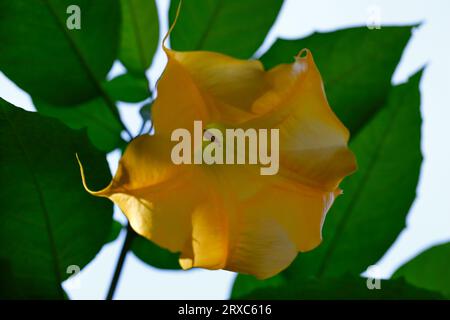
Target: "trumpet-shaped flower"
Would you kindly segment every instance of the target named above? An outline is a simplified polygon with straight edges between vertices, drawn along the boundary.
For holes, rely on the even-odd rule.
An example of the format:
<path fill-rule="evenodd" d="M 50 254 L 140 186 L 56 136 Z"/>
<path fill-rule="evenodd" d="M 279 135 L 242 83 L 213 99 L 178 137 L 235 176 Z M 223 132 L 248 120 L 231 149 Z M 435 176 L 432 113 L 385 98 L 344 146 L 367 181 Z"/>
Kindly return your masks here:
<path fill-rule="evenodd" d="M 110 185 L 100 191 L 90 191 L 93 195 L 107 197 L 120 207 L 137 233 L 174 252 L 180 252 L 180 265 L 185 269 L 196 267 L 211 269 L 224 269 L 254 275 L 261 279 L 273 276 L 287 267 L 299 252 L 311 250 L 319 245 L 322 239 L 321 230 L 327 212 L 340 192 L 339 184 L 344 177 L 354 171 L 356 166 L 354 157 L 347 147 L 349 133 L 330 108 L 327 102 L 321 77 L 310 52 L 304 48 L 291 64 L 282 64 L 266 72 L 259 61 L 238 60 L 218 53 L 201 51 L 179 52 L 164 48 L 169 61 L 157 86 L 158 95 L 153 107 L 153 121 L 156 134 L 141 136 L 131 141 L 120 161 L 118 169 Z M 260 165 L 247 163 L 241 164 L 175 164 L 171 157 L 173 149 L 178 142 L 171 139 L 174 130 L 182 128 L 194 134 L 194 121 L 201 121 L 206 131 L 213 129 L 223 132 L 228 128 L 278 129 L 279 171 L 272 175 L 260 175 Z M 210 140 L 193 147 L 191 158 L 212 143 L 222 143 L 209 134 Z"/>

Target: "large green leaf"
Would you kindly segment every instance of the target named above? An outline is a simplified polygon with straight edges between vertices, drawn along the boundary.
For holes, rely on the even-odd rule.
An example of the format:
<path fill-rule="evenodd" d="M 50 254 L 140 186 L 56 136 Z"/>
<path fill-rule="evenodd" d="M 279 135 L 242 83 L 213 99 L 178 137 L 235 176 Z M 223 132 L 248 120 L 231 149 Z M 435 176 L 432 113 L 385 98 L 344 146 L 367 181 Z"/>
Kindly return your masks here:
<path fill-rule="evenodd" d="M 179 254 L 173 253 L 166 249 L 162 248 L 158 246 L 152 242 L 138 235 L 134 239 L 131 247 L 131 251 L 142 261 L 154 267 L 164 269 L 172 269 L 174 270 L 181 269 L 180 265 L 178 261 Z"/>
<path fill-rule="evenodd" d="M 122 128 L 117 118 L 110 113 L 103 99 L 98 98 L 76 106 L 66 108 L 59 106 L 54 106 L 41 101 L 33 100 L 34 104 L 39 113 L 59 119 L 71 128 L 76 129 L 87 128 L 88 135 L 93 144 L 100 150 L 105 151 L 110 151 L 118 147 L 121 147 L 124 143 L 120 136 Z"/>
<path fill-rule="evenodd" d="M 121 101 L 125 102 L 136 103 L 145 100 L 151 96 L 149 85 L 147 78 L 143 75 L 134 75 L 129 73 L 125 73 L 116 77 L 105 83 L 105 88 L 111 98 L 117 101 Z"/>
<path fill-rule="evenodd" d="M 307 279 L 311 277 L 335 277 L 348 273 L 357 275 L 380 259 L 396 238 L 405 225 L 405 218 L 415 197 L 422 156 L 420 150 L 420 131 L 421 125 L 419 84 L 421 71 L 406 83 L 392 88 L 385 105 L 353 139 L 350 145 L 356 156 L 359 168 L 357 172 L 344 180 L 341 186 L 345 194 L 338 198 L 325 219 L 322 245 L 310 252 L 300 254 L 294 262 L 282 275 L 288 279 Z M 247 291 L 252 281 L 245 278 Z M 254 281 L 255 287 L 261 287 L 263 283 Z"/>
<path fill-rule="evenodd" d="M 263 42 L 277 16 L 283 2 L 282 0 L 241 0 L 237 1 L 217 0 L 197 0 L 193 1 L 183 1 L 177 23 L 170 36 L 172 47 L 176 50 L 184 51 L 193 50 L 206 50 L 220 52 L 240 58 L 250 58 Z M 169 11 L 169 18 L 171 25 L 175 18 L 179 0 L 172 0 Z"/>
<path fill-rule="evenodd" d="M 97 151 L 90 143 L 85 133 L 69 129 L 58 121 L 32 112 L 27 112 L 13 106 L 0 99 L 0 221 L 0 270 L 0 297 L 5 298 L 65 298 L 60 283 L 69 277 L 77 267 L 82 268 L 95 256 L 105 242 L 111 229 L 113 208 L 109 201 L 89 195 L 83 188 L 75 154 L 78 153 L 83 162 L 90 185 L 95 188 L 101 188 L 109 182 L 111 177 L 104 153 Z"/>
<path fill-rule="evenodd" d="M 277 40 L 274 44 L 261 58 L 265 67 L 270 68 L 281 63 L 291 63 L 294 56 L 303 48 L 309 48 L 324 80 L 325 90 L 331 106 L 338 116 L 353 134 L 363 127 L 377 109 L 384 104 L 391 84 L 391 77 L 401 57 L 403 50 L 411 35 L 411 26 L 400 27 L 383 27 L 379 30 L 370 30 L 366 27 L 352 28 L 326 33 L 315 33 L 303 39 L 295 40 Z"/>
<path fill-rule="evenodd" d="M 121 61 L 129 71 L 141 75 L 150 67 L 154 54 L 156 50 L 159 38 L 159 31 L 158 14 L 154 0 L 121 0 L 122 17 L 121 40 L 119 55 Z"/>
<path fill-rule="evenodd" d="M 447 243 L 435 246 L 423 252 L 399 268 L 392 277 L 393 279 L 400 278 L 404 278 L 409 283 L 415 286 L 426 289 L 441 292 L 446 298 L 450 299 L 450 276 L 449 272 L 450 268 L 450 243 Z"/>
<path fill-rule="evenodd" d="M 105 93 L 100 84 L 109 70 L 116 56 L 119 42 L 120 8 L 118 0 L 10 0 L 0 1 L 0 70 L 23 89 L 36 98 L 58 105 L 78 104 Z M 81 29 L 68 29 L 66 22 L 71 15 L 66 12 L 70 5 L 76 5 L 80 8 L 81 16 Z"/>
<path fill-rule="evenodd" d="M 442 297 L 439 293 L 415 287 L 402 280 L 382 280 L 380 283 L 380 289 L 368 289 L 367 283 L 367 279 L 354 276 L 347 275 L 339 278 L 323 279 L 313 279 L 290 282 L 285 282 L 269 288 L 261 288 L 245 295 L 231 297 L 238 299 L 311 299 L 319 300 L 334 299 L 431 299 L 441 299 Z"/>

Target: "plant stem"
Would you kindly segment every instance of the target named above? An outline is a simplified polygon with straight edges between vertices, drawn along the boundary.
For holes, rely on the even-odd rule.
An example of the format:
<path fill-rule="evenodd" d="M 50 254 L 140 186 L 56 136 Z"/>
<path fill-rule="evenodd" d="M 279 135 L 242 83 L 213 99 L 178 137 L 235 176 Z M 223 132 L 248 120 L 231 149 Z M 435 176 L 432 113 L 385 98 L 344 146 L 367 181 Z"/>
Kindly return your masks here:
<path fill-rule="evenodd" d="M 129 223 L 128 224 L 126 230 L 126 235 L 120 254 L 119 259 L 118 259 L 114 273 L 106 299 L 107 300 L 112 300 L 115 292 L 118 281 L 120 277 L 121 271 L 122 271 L 126 256 L 131 246 L 133 238 L 134 239 L 136 235 L 136 233 L 132 229 Z"/>
<path fill-rule="evenodd" d="M 112 300 L 123 268 L 126 257 L 128 252 L 131 247 L 133 240 L 137 235 L 135 231 L 131 228 L 129 221 L 126 228 L 126 236 L 120 253 L 110 285 L 106 298 L 106 300 Z M 100 89 L 105 100 L 110 110 L 113 114 L 118 120 L 121 124 L 123 128 L 129 136 L 130 140 L 133 139 L 133 136 L 124 124 L 121 119 L 120 114 L 116 105 L 106 92 L 100 84 Z M 147 87 L 150 99 L 152 96 L 152 92 L 150 89 L 149 84 Z M 153 127 L 153 123 L 152 123 L 150 131 Z M 145 72 L 144 75 L 145 78 Z"/>

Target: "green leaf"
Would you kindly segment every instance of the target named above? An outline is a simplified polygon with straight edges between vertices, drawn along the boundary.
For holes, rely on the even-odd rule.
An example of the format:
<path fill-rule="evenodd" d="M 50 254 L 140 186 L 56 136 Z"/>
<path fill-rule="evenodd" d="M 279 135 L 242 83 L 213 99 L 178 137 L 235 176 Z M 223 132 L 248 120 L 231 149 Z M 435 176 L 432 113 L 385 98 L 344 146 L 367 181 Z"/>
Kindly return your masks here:
<path fill-rule="evenodd" d="M 215 0 L 197 0 L 195 1 L 184 1 L 181 6 L 181 11 L 177 23 L 170 36 L 171 46 L 176 50 L 184 51 L 197 50 L 206 50 L 219 52 L 240 58 L 250 58 L 264 41 L 268 32 L 274 23 L 283 2 L 282 0 L 245 0 L 237 1 Z M 171 25 L 175 18 L 179 1 L 172 0 L 169 11 L 169 19 Z"/>
<path fill-rule="evenodd" d="M 405 225 L 405 218 L 414 199 L 422 158 L 420 150 L 420 134 L 421 124 L 419 83 L 422 72 L 418 72 L 406 83 L 392 88 L 385 105 L 352 140 L 350 147 L 356 155 L 359 168 L 357 172 L 344 180 L 341 186 L 345 193 L 336 200 L 325 220 L 323 231 L 323 243 L 317 248 L 309 252 L 300 254 L 290 267 L 281 274 L 287 279 L 308 279 L 312 277 L 336 277 L 347 273 L 358 275 L 371 265 L 377 262 L 391 245 Z M 261 282 L 254 285 L 261 287 Z"/>
<path fill-rule="evenodd" d="M 304 48 L 309 48 L 320 71 L 324 82 L 325 89 L 330 105 L 340 119 L 350 130 L 353 135 L 362 128 L 365 124 L 384 103 L 390 89 L 392 75 L 399 62 L 403 51 L 411 35 L 412 26 L 398 27 L 383 27 L 379 30 L 370 30 L 366 27 L 352 28 L 326 33 L 315 33 L 303 39 L 295 40 L 286 40 L 278 39 L 272 47 L 260 58 L 266 68 L 271 68 L 281 63 L 292 63 L 294 55 Z"/>
<path fill-rule="evenodd" d="M 115 220 L 113 220 L 110 232 L 107 238 L 106 243 L 109 243 L 115 241 L 118 237 L 120 233 L 123 228 L 123 225 L 119 222 Z"/>
<path fill-rule="evenodd" d="M 59 119 L 68 126 L 73 129 L 87 128 L 88 135 L 93 144 L 100 150 L 105 151 L 110 151 L 118 147 L 121 147 L 124 143 L 120 136 L 122 128 L 119 122 L 108 109 L 103 99 L 99 98 L 82 104 L 68 108 L 58 106 L 54 106 L 41 101 L 33 100 L 34 104 L 39 113 Z"/>
<path fill-rule="evenodd" d="M 179 255 L 178 253 L 173 253 L 166 249 L 162 248 L 150 241 L 138 235 L 136 235 L 131 246 L 131 250 L 138 259 L 156 268 L 177 270 L 181 268 L 178 261 Z"/>
<path fill-rule="evenodd" d="M 380 283 L 380 289 L 368 289 L 367 283 L 367 279 L 354 276 L 346 275 L 340 278 L 322 279 L 312 279 L 293 282 L 286 282 L 274 287 L 258 289 L 248 294 L 234 297 L 236 299 L 272 299 L 276 300 L 283 299 L 309 299 L 320 300 L 343 299 L 383 299 L 387 300 L 392 299 L 443 299 L 439 293 L 415 287 L 402 280 L 382 280 Z"/>
<path fill-rule="evenodd" d="M 152 60 L 158 44 L 159 36 L 159 31 L 158 14 L 154 0 L 121 0 L 122 17 L 121 38 L 119 57 L 121 61 L 129 71 L 141 75 L 150 67 Z"/>
<path fill-rule="evenodd" d="M 449 272 L 450 268 L 450 243 L 444 243 L 446 244 L 437 245 L 421 253 L 414 258 L 403 265 L 393 274 L 392 279 L 403 278 L 409 283 L 415 286 L 426 289 L 441 292 L 446 298 L 450 299 L 450 276 Z"/>
<path fill-rule="evenodd" d="M 20 0 L 0 1 L 0 69 L 9 78 L 35 98 L 57 105 L 78 104 L 104 94 L 100 84 L 111 67 L 116 57 L 119 42 L 120 8 L 118 0 L 40 0 L 36 1 Z M 66 23 L 72 14 L 65 13 L 70 5 L 76 5 L 80 8 L 81 16 L 81 29 L 69 29 Z"/>
<path fill-rule="evenodd" d="M 0 297 L 5 298 L 65 298 L 60 283 L 69 277 L 73 272 L 67 272 L 70 266 L 77 266 L 81 269 L 92 260 L 105 242 L 111 229 L 113 206 L 108 200 L 91 196 L 83 188 L 75 154 L 78 153 L 84 165 L 90 185 L 94 188 L 100 188 L 106 185 L 111 178 L 105 154 L 98 151 L 91 145 L 85 133 L 69 129 L 58 121 L 32 112 L 27 112 L 11 105 L 0 99 L 0 173 L 1 179 L 0 204 L 0 270 Z"/>
<path fill-rule="evenodd" d="M 145 76 L 135 76 L 129 73 L 125 73 L 105 83 L 105 88 L 111 98 L 117 101 L 121 101 L 125 102 L 136 103 L 145 100 L 150 97 L 150 92 L 148 80 Z"/>
<path fill-rule="evenodd" d="M 247 296 L 260 289 L 270 289 L 276 288 L 286 283 L 286 278 L 281 274 L 277 275 L 265 280 L 260 280 L 250 275 L 242 274 L 238 274 L 235 280 L 232 290 L 230 299 L 239 299 L 242 297 Z"/>

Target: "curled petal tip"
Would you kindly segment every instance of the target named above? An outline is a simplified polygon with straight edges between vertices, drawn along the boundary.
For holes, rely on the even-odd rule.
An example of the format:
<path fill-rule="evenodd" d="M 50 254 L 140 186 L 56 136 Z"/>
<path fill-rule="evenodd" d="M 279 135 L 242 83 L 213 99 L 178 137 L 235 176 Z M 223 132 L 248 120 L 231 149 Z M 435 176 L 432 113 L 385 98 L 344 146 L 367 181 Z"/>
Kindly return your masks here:
<path fill-rule="evenodd" d="M 299 51 L 299 52 L 295 57 L 296 60 L 304 59 L 308 57 L 311 54 L 309 49 L 305 48 L 303 48 L 303 49 Z"/>
<path fill-rule="evenodd" d="M 80 170 L 81 177 L 82 179 L 82 183 L 85 190 L 91 194 L 97 196 L 107 196 L 107 192 L 106 192 L 109 188 L 111 184 L 109 186 L 102 190 L 98 191 L 94 191 L 90 189 L 87 185 L 85 176 L 84 169 L 83 167 L 80 159 L 78 153 L 74 154 L 76 155 L 77 160 Z"/>
<path fill-rule="evenodd" d="M 179 15 L 181 10 L 182 2 L 184 1 L 180 0 L 178 5 L 176 13 L 175 18 L 169 29 L 164 37 L 162 42 L 162 46 L 163 50 L 167 53 L 169 49 L 167 48 L 165 43 L 166 43 L 167 40 L 175 26 L 179 17 Z"/>

